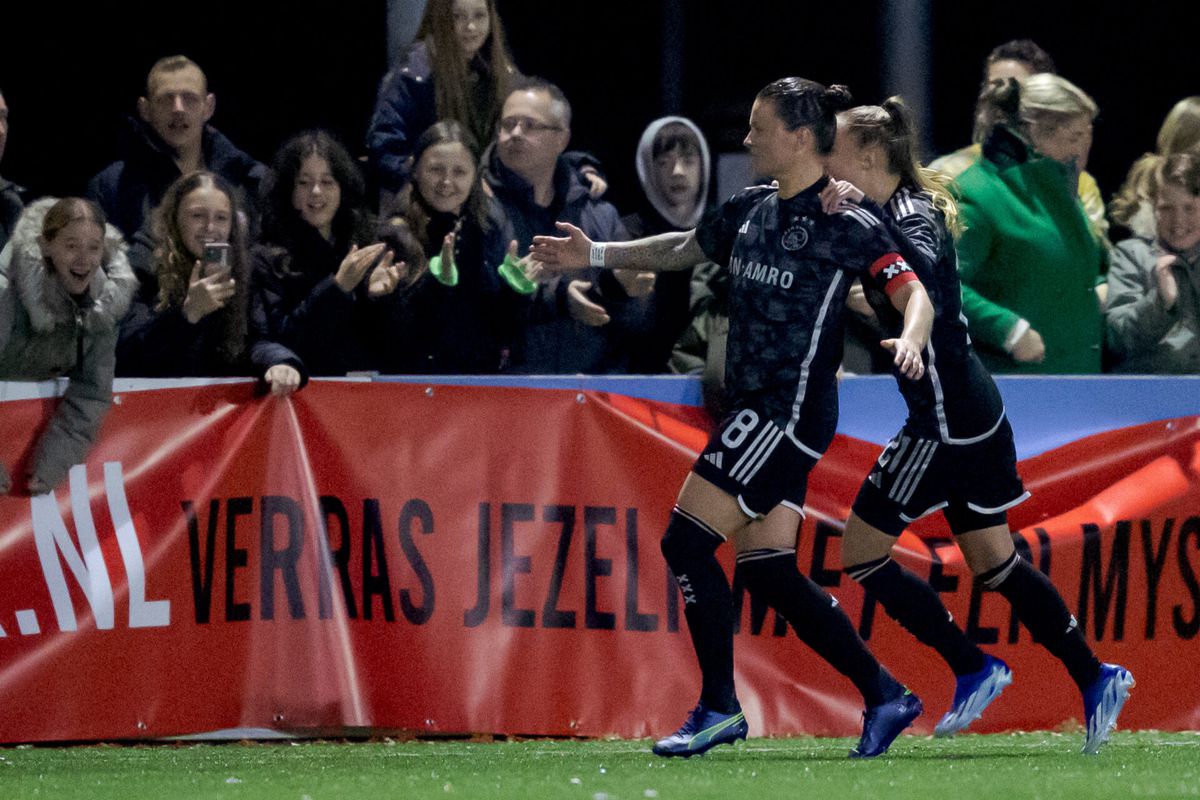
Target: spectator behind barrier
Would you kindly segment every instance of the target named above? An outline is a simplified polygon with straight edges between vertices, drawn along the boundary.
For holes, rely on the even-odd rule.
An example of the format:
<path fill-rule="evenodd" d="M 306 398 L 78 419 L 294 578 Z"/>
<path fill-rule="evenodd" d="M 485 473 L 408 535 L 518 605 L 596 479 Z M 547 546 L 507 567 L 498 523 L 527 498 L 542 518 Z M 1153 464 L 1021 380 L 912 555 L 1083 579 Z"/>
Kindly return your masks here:
<path fill-rule="evenodd" d="M 121 376 L 166 377 L 255 375 L 261 377 L 275 395 L 286 395 L 299 388 L 303 379 L 303 364 L 292 351 L 266 338 L 265 319 L 250 320 L 250 271 L 245 216 L 239 209 L 236 192 L 222 177 L 203 170 L 180 177 L 169 187 L 160 206 L 152 213 L 149 226 L 138 232 L 130 252 L 130 262 L 140 284 L 130 312 L 121 325 L 116 372 Z"/>
<path fill-rule="evenodd" d="M 19 186 L 0 176 L 0 251 L 2 251 L 11 236 L 25 203 L 25 191 L 23 187 Z M 0 160 L 2 160 L 6 146 L 9 126 L 9 110 L 3 92 L 0 90 Z"/>
<path fill-rule="evenodd" d="M 383 78 L 366 138 L 371 162 L 384 193 L 397 194 L 411 177 L 416 139 L 438 120 L 457 120 L 479 142 L 489 142 L 494 136 L 501 105 L 517 73 L 507 48 L 503 28 L 493 0 L 429 0 L 414 44 L 401 64 Z"/>
<path fill-rule="evenodd" d="M 460 122 L 478 143 L 493 141 L 502 103 L 520 77 L 507 48 L 504 31 L 493 0 L 428 0 L 416 41 L 399 66 L 388 73 L 381 83 L 366 139 L 370 162 L 381 191 L 381 207 L 388 206 L 412 176 L 415 139 L 440 119 Z M 599 171 L 599 162 L 588 153 L 567 153 L 567 157 L 597 199 L 607 190 L 607 183 Z"/>
<path fill-rule="evenodd" d="M 992 372 L 1057 373 L 1098 373 L 1101 365 L 1102 299 L 1097 290 L 1107 251 L 1094 236 L 1076 196 L 1077 180 L 1088 158 L 1096 105 L 1084 92 L 1058 75 L 1040 74 L 1028 78 L 1023 86 L 1013 79 L 993 82 L 984 88 L 980 98 L 989 126 L 979 161 L 959 176 L 960 208 L 965 228 L 957 246 L 963 287 L 963 307 L 978 354 Z"/>
<path fill-rule="evenodd" d="M 985 60 L 981 90 L 994 80 L 1013 78 L 1022 83 L 1031 75 L 1042 73 L 1057 74 L 1054 62 L 1048 53 L 1030 39 L 1020 39 L 1003 43 L 992 50 Z M 977 101 L 975 111 L 971 145 L 932 161 L 930 167 L 954 179 L 979 159 L 982 142 L 989 127 L 986 111 Z M 1078 194 L 1090 221 L 1094 234 L 1107 244 L 1108 226 L 1103 198 L 1095 179 L 1086 170 L 1079 174 Z"/>
<path fill-rule="evenodd" d="M 684 117 L 670 116 L 655 120 L 643 131 L 634 160 L 644 195 L 638 211 L 621 219 L 632 238 L 694 229 L 706 210 L 711 176 L 711 162 L 707 141 L 695 123 Z M 648 302 L 647 329 L 637 335 L 638 342 L 626 344 L 631 353 L 630 372 L 651 374 L 666 372 L 674 345 L 688 326 L 690 319 L 690 288 L 693 268 L 679 271 L 658 273 Z"/>
<path fill-rule="evenodd" d="M 1133 164 L 1124 183 L 1110 204 L 1110 214 L 1114 222 L 1128 231 L 1128 235 L 1148 239 L 1155 239 L 1157 228 L 1151 189 L 1155 175 L 1167 157 L 1179 153 L 1200 151 L 1200 95 L 1179 100 L 1166 116 L 1158 132 L 1155 152 L 1145 154 Z"/>
<path fill-rule="evenodd" d="M 8 247 L 0 257 L 0 380 L 46 380 L 65 376 L 69 379 L 65 393 L 37 444 L 25 479 L 29 494 L 43 494 L 61 484 L 71 466 L 84 461 L 110 405 L 118 325 L 127 310 L 137 282 L 129 266 L 121 233 L 106 222 L 102 211 L 94 203 L 78 198 L 45 198 L 30 205 L 20 217 Z M 0 495 L 14 488 L 5 465 L 0 464 Z"/>
<path fill-rule="evenodd" d="M 263 314 L 268 339 L 284 344 L 300 357 L 311 375 L 341 376 L 353 371 L 376 370 L 379 358 L 375 342 L 371 339 L 373 299 L 391 294 L 401 282 L 404 267 L 382 243 L 371 244 L 375 238 L 375 221 L 367 205 L 363 177 L 345 148 L 327 132 L 318 130 L 301 133 L 286 142 L 277 154 L 266 186 L 262 242 L 254 251 L 255 263 L 252 279 L 252 314 Z"/>
<path fill-rule="evenodd" d="M 389 324 L 394 330 L 405 329 L 404 346 L 390 350 L 395 358 L 384 361 L 387 371 L 412 374 L 494 374 L 505 368 L 512 342 L 528 309 L 525 295 L 534 289 L 515 260 L 516 242 L 511 239 L 511 229 L 498 203 L 484 192 L 478 177 L 479 148 L 470 133 L 456 121 L 443 121 L 426 130 L 415 143 L 413 180 L 401 195 L 402 203 L 395 220 L 412 231 L 430 268 L 401 302 L 388 306 L 403 315 Z"/>
<path fill-rule="evenodd" d="M 1200 374 L 1200 153 L 1182 153 L 1168 156 L 1150 178 L 1158 237 L 1154 240 L 1138 238 L 1126 240 L 1115 248 L 1109 275 L 1109 302 L 1106 314 L 1108 344 L 1118 372 L 1170 374 Z"/>
<path fill-rule="evenodd" d="M 571 106 L 559 88 L 546 81 L 530 77 L 513 90 L 504 103 L 496 142 L 489 148 L 483 159 L 484 177 L 512 225 L 520 252 L 525 252 L 536 234 L 558 235 L 557 221 L 573 223 L 597 241 L 622 241 L 629 237 L 614 206 L 593 198 L 563 155 L 570 137 Z M 537 374 L 605 373 L 629 371 L 630 353 L 622 346 L 624 331 L 643 325 L 647 308 L 645 297 L 653 288 L 654 273 L 614 272 L 593 268 L 548 280 L 538 287 L 521 345 L 514 352 L 515 371 Z"/>
<path fill-rule="evenodd" d="M 265 167 L 240 149 L 208 123 L 215 111 L 216 97 L 208 91 L 207 79 L 200 67 L 185 56 L 177 55 L 161 59 L 152 66 L 147 78 L 146 94 L 137 100 L 138 119 L 129 118 L 121 157 L 94 177 L 88 186 L 88 196 L 100 204 L 114 224 L 130 238 L 141 229 L 151 210 L 159 204 L 168 187 L 182 175 L 204 169 L 219 174 L 239 192 L 239 203 L 256 217 L 256 202 Z"/>

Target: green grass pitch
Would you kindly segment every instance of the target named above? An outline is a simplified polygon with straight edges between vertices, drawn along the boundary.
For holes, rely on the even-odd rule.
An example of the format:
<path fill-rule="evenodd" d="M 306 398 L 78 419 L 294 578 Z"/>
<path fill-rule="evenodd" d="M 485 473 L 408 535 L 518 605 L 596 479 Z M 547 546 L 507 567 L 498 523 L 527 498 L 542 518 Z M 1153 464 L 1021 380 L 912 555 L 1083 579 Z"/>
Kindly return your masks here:
<path fill-rule="evenodd" d="M 902 736 L 887 755 L 866 763 L 845 757 L 854 740 L 803 738 L 756 739 L 689 760 L 663 760 L 649 753 L 650 741 L 566 741 L 544 740 L 481 742 L 454 740 L 340 743 L 333 742 L 192 744 L 135 746 L 24 747 L 0 749 L 0 799 L 94 800 L 152 798 L 331 800 L 381 798 L 565 798 L 569 800 L 668 800 L 800 798 L 874 800 L 989 800 L 993 798 L 1179 798 L 1200 796 L 1200 733 L 1117 733 L 1097 757 L 1079 755 L 1082 734 L 1043 733 L 963 736 L 948 740 Z"/>

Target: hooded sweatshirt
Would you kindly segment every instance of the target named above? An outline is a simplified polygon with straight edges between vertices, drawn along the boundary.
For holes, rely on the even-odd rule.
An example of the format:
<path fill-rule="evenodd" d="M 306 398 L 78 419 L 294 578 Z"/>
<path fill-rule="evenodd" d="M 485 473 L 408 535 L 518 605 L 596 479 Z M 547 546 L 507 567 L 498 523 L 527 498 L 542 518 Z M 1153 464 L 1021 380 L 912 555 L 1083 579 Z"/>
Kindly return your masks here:
<path fill-rule="evenodd" d="M 48 487 L 59 485 L 72 465 L 84 461 L 110 405 L 118 327 L 129 306 L 138 282 L 128 264 L 123 236 L 112 224 L 106 226 L 103 261 L 80 303 L 68 293 L 46 264 L 38 241 L 46 213 L 57 200 L 48 197 L 31 204 L 19 219 L 8 247 L 0 257 L 0 380 L 43 380 L 67 376 L 70 382 L 48 426 L 37 443 L 30 473 Z"/>
<path fill-rule="evenodd" d="M 710 152 L 705 138 L 698 127 L 689 119 L 678 116 L 668 116 L 653 120 L 643 133 L 637 149 L 635 166 L 644 194 L 644 199 L 637 213 L 626 216 L 621 220 L 634 238 L 688 230 L 696 227 L 706 211 L 711 179 Z M 630 348 L 633 356 L 629 371 L 640 374 L 666 373 L 674 345 L 687 328 L 691 319 L 690 304 L 690 287 L 693 268 L 681 271 L 659 273 L 656 278 L 654 291 L 649 298 L 650 307 L 645 328 L 635 332 L 639 340 L 638 346 Z M 699 143 L 701 167 L 698 201 L 690 212 L 681 213 L 672 208 L 654 179 L 653 142 L 663 127 L 673 123 L 684 125 L 693 133 Z"/>

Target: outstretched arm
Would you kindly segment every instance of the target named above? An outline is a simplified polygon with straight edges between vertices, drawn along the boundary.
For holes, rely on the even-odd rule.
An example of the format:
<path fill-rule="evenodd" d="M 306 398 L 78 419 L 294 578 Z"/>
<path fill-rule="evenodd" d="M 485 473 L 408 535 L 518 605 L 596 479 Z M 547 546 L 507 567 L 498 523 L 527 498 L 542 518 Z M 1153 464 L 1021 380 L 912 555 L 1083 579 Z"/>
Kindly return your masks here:
<path fill-rule="evenodd" d="M 934 308 L 922 284 L 911 280 L 892 293 L 890 298 L 894 307 L 903 313 L 904 326 L 899 338 L 883 340 L 881 345 L 894 355 L 893 363 L 904 376 L 912 380 L 918 380 L 924 375 L 925 369 L 921 354 L 928 341 L 934 317 Z"/>
<path fill-rule="evenodd" d="M 580 269 L 592 266 L 614 269 L 629 269 L 657 272 L 681 270 L 709 259 L 696 241 L 694 230 L 668 233 L 631 241 L 602 243 L 593 242 L 579 227 L 559 221 L 556 226 L 567 235 L 563 237 L 535 236 L 532 243 L 531 253 L 535 259 L 546 265 L 560 269 Z"/>

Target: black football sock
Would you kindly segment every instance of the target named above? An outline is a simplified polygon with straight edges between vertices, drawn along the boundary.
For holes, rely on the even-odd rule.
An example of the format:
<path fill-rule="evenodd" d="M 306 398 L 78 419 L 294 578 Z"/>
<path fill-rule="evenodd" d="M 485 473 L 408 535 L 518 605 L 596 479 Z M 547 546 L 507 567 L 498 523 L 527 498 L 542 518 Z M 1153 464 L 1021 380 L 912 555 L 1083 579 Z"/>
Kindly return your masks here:
<path fill-rule="evenodd" d="M 795 550 L 750 550 L 738 555 L 737 573 L 741 583 L 751 594 L 779 612 L 792 626 L 803 641 L 836 669 L 851 680 L 862 695 L 867 708 L 876 706 L 900 696 L 905 690 L 872 655 L 835 599 L 797 570 Z"/>
<path fill-rule="evenodd" d="M 957 676 L 978 672 L 985 665 L 984 654 L 953 621 L 951 616 L 932 587 L 913 573 L 903 568 L 888 556 L 880 559 L 846 568 L 845 572 L 880 602 L 887 613 L 921 642 L 937 651 Z"/>
<path fill-rule="evenodd" d="M 1100 663 L 1086 642 L 1075 617 L 1069 612 L 1056 588 L 1046 576 L 1014 552 L 1003 564 L 980 575 L 980 580 L 989 588 L 997 591 L 1011 603 L 1019 619 L 1031 632 L 1033 639 L 1062 661 L 1072 678 L 1082 691 L 1099 677 Z"/>
<path fill-rule="evenodd" d="M 733 678 L 733 629 L 734 615 L 732 597 L 728 581 L 715 556 L 716 549 L 725 540 L 719 533 L 695 517 L 676 507 L 673 511 L 660 547 L 683 595 L 685 617 L 702 675 L 701 703 L 721 713 L 731 713 L 738 709 Z"/>

